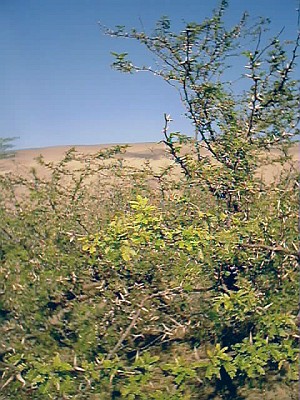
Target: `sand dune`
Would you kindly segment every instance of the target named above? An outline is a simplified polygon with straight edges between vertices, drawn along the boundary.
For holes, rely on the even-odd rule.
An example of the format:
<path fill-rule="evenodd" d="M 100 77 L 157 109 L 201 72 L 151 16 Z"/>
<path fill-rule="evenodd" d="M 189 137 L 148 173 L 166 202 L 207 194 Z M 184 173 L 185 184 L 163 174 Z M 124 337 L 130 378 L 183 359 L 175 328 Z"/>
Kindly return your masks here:
<path fill-rule="evenodd" d="M 46 162 L 58 162 L 62 159 L 64 155 L 72 146 L 58 146 L 56 147 L 49 147 L 16 151 L 15 158 L 0 160 L 0 173 L 15 172 L 13 173 L 26 174 L 33 167 L 38 169 L 41 168 L 38 164 L 35 158 L 42 154 Z M 164 167 L 173 163 L 169 154 L 167 153 L 165 145 L 162 143 L 147 143 L 142 143 L 130 144 L 125 154 L 120 157 L 126 161 L 126 163 L 135 167 L 141 167 L 144 162 L 149 161 L 154 170 L 158 170 L 160 167 Z M 96 153 L 99 150 L 112 147 L 114 145 L 86 145 L 74 146 L 79 153 L 86 154 Z M 279 167 L 271 167 L 264 170 L 264 174 L 268 179 L 275 175 L 279 172 Z M 299 148 L 297 144 L 290 150 L 295 163 L 299 165 Z"/>
<path fill-rule="evenodd" d="M 7 159 L 0 160 L 0 173 L 11 172 L 24 173 L 34 167 L 38 169 L 39 167 L 37 162 L 35 159 L 41 155 L 43 156 L 46 162 L 59 162 L 67 151 L 73 147 L 80 153 L 85 154 L 90 154 L 106 148 L 110 148 L 114 145 L 103 145 L 95 145 L 65 146 L 49 147 L 33 149 L 29 149 L 16 151 L 15 157 Z M 163 166 L 170 163 L 170 158 L 167 153 L 165 147 L 162 143 L 138 143 L 129 145 L 129 146 L 125 154 L 120 157 L 128 161 L 129 164 L 136 167 L 140 166 L 144 161 L 149 160 L 154 168 L 157 167 Z"/>

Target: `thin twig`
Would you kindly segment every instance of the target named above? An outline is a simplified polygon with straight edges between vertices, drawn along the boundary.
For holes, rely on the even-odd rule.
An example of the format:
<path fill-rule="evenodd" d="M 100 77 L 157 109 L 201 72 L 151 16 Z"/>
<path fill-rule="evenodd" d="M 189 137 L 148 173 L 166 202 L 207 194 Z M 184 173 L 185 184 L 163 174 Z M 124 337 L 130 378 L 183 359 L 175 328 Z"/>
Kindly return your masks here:
<path fill-rule="evenodd" d="M 172 289 L 161 292 L 155 293 L 151 295 L 145 297 L 142 301 L 139 306 L 139 308 L 134 315 L 131 321 L 131 322 L 123 333 L 118 341 L 114 347 L 109 353 L 106 358 L 108 360 L 112 358 L 117 352 L 121 346 L 123 342 L 127 337 L 128 336 L 135 325 L 140 315 L 145 303 L 149 300 L 153 298 L 166 295 L 172 293 L 181 292 L 181 287 L 177 287 L 177 288 Z"/>

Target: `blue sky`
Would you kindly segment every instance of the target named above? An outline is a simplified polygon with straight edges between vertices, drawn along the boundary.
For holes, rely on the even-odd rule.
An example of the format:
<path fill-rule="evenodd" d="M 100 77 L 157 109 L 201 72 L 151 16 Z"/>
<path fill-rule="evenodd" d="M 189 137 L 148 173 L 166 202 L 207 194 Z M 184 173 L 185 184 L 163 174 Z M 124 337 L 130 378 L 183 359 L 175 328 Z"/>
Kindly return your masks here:
<path fill-rule="evenodd" d="M 100 30 L 97 21 L 109 27 L 117 25 L 140 28 L 142 23 L 146 30 L 151 30 L 159 17 L 166 14 L 170 17 L 175 29 L 182 27 L 182 20 L 199 22 L 211 13 L 217 2 L 213 0 L 46 0 L 0 0 L 0 137 L 18 136 L 16 143 L 17 148 L 28 148 L 72 144 L 127 143 L 162 140 L 163 113 L 170 113 L 174 119 L 171 129 L 192 135 L 192 128 L 184 116 L 184 109 L 175 91 L 157 78 L 146 74 L 127 75 L 118 73 L 110 68 L 112 60 L 110 51 L 129 51 L 135 59 L 143 60 L 147 55 L 141 47 L 128 41 L 116 40 L 103 35 Z M 243 11 L 247 10 L 252 17 L 264 16 L 272 19 L 272 29 L 276 32 L 285 26 L 285 36 L 294 39 L 296 32 L 296 10 L 299 0 L 231 0 L 227 16 L 228 22 L 236 22 Z"/>

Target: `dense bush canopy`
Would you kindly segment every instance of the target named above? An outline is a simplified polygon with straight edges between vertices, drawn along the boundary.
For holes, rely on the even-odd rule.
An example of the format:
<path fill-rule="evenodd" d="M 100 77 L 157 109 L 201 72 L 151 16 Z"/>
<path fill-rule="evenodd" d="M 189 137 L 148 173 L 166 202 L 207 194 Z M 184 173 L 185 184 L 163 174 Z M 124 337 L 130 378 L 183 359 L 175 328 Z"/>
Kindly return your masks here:
<path fill-rule="evenodd" d="M 199 24 L 188 24 L 185 30 L 177 34 L 171 32 L 169 19 L 162 18 L 153 36 L 135 31 L 128 33 L 122 28 L 106 32 L 114 36 L 137 39 L 156 55 L 162 64 L 156 73 L 179 88 L 189 117 L 194 123 L 196 137 L 192 138 L 176 133 L 168 133 L 170 118 L 165 115 L 164 140 L 175 164 L 157 173 L 147 164 L 139 170 L 127 167 L 116 156 L 127 149 L 116 147 L 85 156 L 71 149 L 58 164 L 48 163 L 41 157 L 38 161 L 48 174 L 40 174 L 34 169 L 29 177 L 2 175 L 0 179 L 0 344 L 1 398 L 29 399 L 256 399 L 297 399 L 298 331 L 295 322 L 298 309 L 298 253 L 297 249 L 298 189 L 298 173 L 288 155 L 293 136 L 297 135 L 297 82 L 292 78 L 299 38 L 291 46 L 291 52 L 282 45 L 277 37 L 261 48 L 263 25 L 248 30 L 245 16 L 235 28 L 227 30 L 221 20 L 227 4 L 224 0 L 212 17 Z M 249 91 L 235 97 L 222 77 L 230 53 L 239 49 L 244 32 L 252 36 L 254 51 L 243 51 L 247 64 Z M 261 176 L 258 169 L 267 164 L 281 164 L 281 173 L 268 183 Z M 130 72 L 147 67 L 137 67 L 123 55 L 116 54 L 115 68 Z"/>

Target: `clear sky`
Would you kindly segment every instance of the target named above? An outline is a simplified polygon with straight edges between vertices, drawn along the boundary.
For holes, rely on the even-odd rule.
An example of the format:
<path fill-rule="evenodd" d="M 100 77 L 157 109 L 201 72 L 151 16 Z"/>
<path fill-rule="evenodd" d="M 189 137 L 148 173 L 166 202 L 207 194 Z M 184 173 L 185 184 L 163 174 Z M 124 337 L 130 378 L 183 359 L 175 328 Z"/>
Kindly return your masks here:
<path fill-rule="evenodd" d="M 16 148 L 27 148 L 71 144 L 129 143 L 162 140 L 163 113 L 171 114 L 174 121 L 171 129 L 192 135 L 192 128 L 184 116 L 184 109 L 175 91 L 158 78 L 145 74 L 130 75 L 118 73 L 110 68 L 112 60 L 111 51 L 129 51 L 136 58 L 143 60 L 145 54 L 142 48 L 126 41 L 111 39 L 101 33 L 97 21 L 109 27 L 120 25 L 141 28 L 141 20 L 146 30 L 152 30 L 156 21 L 164 14 L 170 17 L 174 27 L 180 29 L 182 20 L 199 22 L 209 15 L 218 2 L 214 0 L 0 0 L 0 137 L 20 136 L 16 143 Z M 229 22 L 235 23 L 243 11 L 247 10 L 252 17 L 264 16 L 270 18 L 275 33 L 285 26 L 285 35 L 292 39 L 296 36 L 297 7 L 300 0 L 231 0 L 227 16 Z"/>

